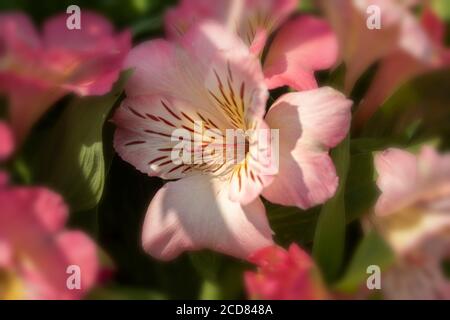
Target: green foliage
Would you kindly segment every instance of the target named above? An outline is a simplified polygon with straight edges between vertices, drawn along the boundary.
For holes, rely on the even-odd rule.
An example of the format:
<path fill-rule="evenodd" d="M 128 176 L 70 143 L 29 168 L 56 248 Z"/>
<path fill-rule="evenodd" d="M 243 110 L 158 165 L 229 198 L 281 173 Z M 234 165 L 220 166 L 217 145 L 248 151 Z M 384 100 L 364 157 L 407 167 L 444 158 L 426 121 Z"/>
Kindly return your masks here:
<path fill-rule="evenodd" d="M 402 86 L 384 103 L 368 124 L 363 133 L 363 136 L 380 139 L 388 139 L 392 141 L 398 141 L 407 146 L 422 141 L 432 138 L 441 138 L 445 147 L 450 147 L 450 110 L 449 106 L 450 100 L 449 94 L 450 90 L 450 68 L 438 71 L 430 72 L 422 76 L 416 78 Z"/>
<path fill-rule="evenodd" d="M 339 179 L 339 187 L 334 197 L 323 205 L 317 225 L 314 238 L 313 255 L 316 261 L 323 272 L 324 276 L 327 281 L 332 281 L 338 274 L 343 263 L 345 244 L 346 217 L 345 204 L 345 189 L 350 159 L 349 148 L 351 140 L 347 137 L 337 148 L 333 150 L 332 155 L 336 168 Z"/>
<path fill-rule="evenodd" d="M 116 84 L 111 92 L 102 97 L 74 98 L 63 111 L 55 125 L 45 132 L 42 139 L 33 146 L 33 151 L 31 165 L 35 174 L 34 178 L 36 182 L 46 185 L 60 192 L 69 204 L 73 213 L 92 210 L 97 205 L 102 197 L 105 179 L 105 160 L 102 141 L 104 124 L 112 108 L 118 99 L 123 89 L 127 77 L 125 74 Z"/>
<path fill-rule="evenodd" d="M 377 233 L 371 232 L 365 236 L 359 245 L 344 275 L 336 284 L 333 289 L 347 293 L 353 293 L 357 291 L 366 280 L 368 276 L 367 271 L 367 267 L 371 265 L 376 265 L 380 267 L 381 271 L 385 270 L 394 262 L 394 255 L 391 249 Z"/>
<path fill-rule="evenodd" d="M 433 8 L 438 14 L 441 18 L 447 20 L 445 21 L 450 21 L 450 2 L 447 0 L 432 0 L 432 6 Z"/>
<path fill-rule="evenodd" d="M 312 242 L 314 236 L 314 232 L 320 210 L 320 208 L 318 207 L 305 211 L 295 207 L 285 207 L 265 202 L 266 209 L 271 227 L 274 232 L 275 241 L 281 245 L 286 247 L 293 242 L 296 242 L 305 246 L 306 246 Z"/>

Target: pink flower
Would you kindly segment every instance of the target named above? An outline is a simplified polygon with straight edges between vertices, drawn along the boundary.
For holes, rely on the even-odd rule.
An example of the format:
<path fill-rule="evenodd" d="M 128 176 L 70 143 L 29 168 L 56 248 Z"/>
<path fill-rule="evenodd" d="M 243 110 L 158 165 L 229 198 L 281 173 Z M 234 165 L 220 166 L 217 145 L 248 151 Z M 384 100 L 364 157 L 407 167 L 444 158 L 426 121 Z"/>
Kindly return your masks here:
<path fill-rule="evenodd" d="M 239 0 L 235 1 L 223 0 L 216 1 L 194 0 L 182 0 L 178 7 L 169 10 L 166 16 L 166 29 L 169 36 L 173 38 L 182 34 L 192 26 L 204 20 L 214 20 L 228 26 L 232 30 L 250 47 L 250 51 L 256 55 L 261 55 L 266 44 L 269 36 L 281 27 L 277 33 L 265 60 L 263 69 L 269 89 L 275 88 L 286 85 L 298 90 L 306 90 L 318 87 L 313 72 L 330 68 L 336 63 L 338 52 L 337 41 L 335 36 L 326 22 L 316 17 L 305 15 L 286 22 L 290 15 L 294 13 L 298 4 L 298 0 Z"/>
<path fill-rule="evenodd" d="M 67 231 L 62 228 L 67 218 L 67 208 L 60 196 L 44 188 L 36 187 L 20 187 L 0 186 L 0 299 L 80 299 L 93 286 L 96 280 L 98 265 L 95 244 L 84 233 L 77 231 Z M 81 288 L 70 290 L 66 284 L 70 274 L 66 272 L 71 265 L 79 266 Z"/>
<path fill-rule="evenodd" d="M 255 253 L 250 257 L 250 261 L 259 267 L 257 272 L 246 272 L 244 276 L 247 292 L 250 298 L 256 299 L 279 300 L 319 300 L 328 299 L 329 295 L 324 285 L 319 272 L 310 256 L 295 244 L 292 244 L 287 251 L 280 247 L 274 246 L 264 248 Z"/>
<path fill-rule="evenodd" d="M 258 249 L 272 244 L 272 235 L 260 197 L 261 191 L 267 199 L 274 202 L 301 206 L 305 208 L 324 202 L 334 194 L 338 181 L 328 150 L 345 137 L 349 127 L 351 102 L 330 87 L 299 93 L 290 93 L 277 100 L 264 118 L 268 93 L 259 61 L 241 40 L 217 24 L 203 23 L 195 26 L 174 42 L 159 40 L 148 41 L 133 49 L 127 58 L 126 66 L 135 69 L 125 89 L 127 96 L 113 118 L 117 126 L 114 142 L 115 149 L 123 159 L 148 175 L 176 181 L 168 182 L 153 198 L 147 212 L 142 239 L 145 250 L 155 257 L 166 260 L 174 258 L 184 251 L 206 248 L 243 258 Z M 257 133 L 269 129 L 280 129 L 280 161 L 278 175 L 273 161 L 262 161 L 259 157 L 261 139 Z M 228 129 L 250 132 L 245 141 L 223 144 Z M 216 148 L 209 150 L 214 145 L 224 152 L 234 145 L 244 155 L 224 158 Z M 180 129 L 188 133 L 189 147 L 179 149 L 180 140 L 173 133 Z M 189 161 L 199 153 L 203 156 L 201 163 Z M 214 138 L 205 133 L 211 130 L 217 133 Z M 191 141 L 200 143 L 200 148 L 192 147 Z M 174 161 L 173 155 L 181 157 L 181 161 Z M 202 123 L 201 128 L 196 127 L 194 123 Z M 272 149 L 273 143 L 263 149 Z M 270 182 L 277 187 L 270 188 Z"/>
<path fill-rule="evenodd" d="M 360 105 L 354 119 L 357 126 L 362 127 L 365 123 L 377 110 L 391 94 L 403 84 L 409 80 L 426 72 L 450 65 L 450 49 L 445 47 L 445 23 L 430 9 L 425 9 L 422 15 L 421 24 L 421 28 L 425 31 L 428 38 L 431 42 L 429 49 L 432 53 L 431 59 L 420 59 L 404 50 L 398 50 L 392 53 L 383 59 L 367 93 Z"/>
<path fill-rule="evenodd" d="M 432 49 L 432 42 L 409 9 L 420 1 L 414 0 L 401 1 L 397 0 L 339 0 L 335 1 L 321 0 L 322 6 L 330 22 L 338 36 L 341 53 L 341 57 L 347 66 L 346 83 L 346 92 L 350 91 L 358 79 L 370 65 L 396 51 L 401 50 L 412 57 L 425 63 L 432 63 L 434 57 Z M 380 29 L 370 29 L 367 24 L 370 16 L 374 12 L 367 9 L 375 7 L 380 9 L 381 24 Z"/>
<path fill-rule="evenodd" d="M 130 34 L 126 32 L 116 35 L 108 21 L 101 17 L 91 12 L 83 10 L 81 17 L 81 29 L 69 30 L 66 26 L 67 15 L 61 15 L 51 18 L 44 23 L 43 31 L 40 36 L 29 19 L 21 13 L 0 13 L 0 91 L 6 94 L 10 101 L 9 114 L 10 120 L 18 141 L 22 141 L 35 122 L 48 110 L 53 103 L 66 94 L 72 92 L 82 96 L 89 95 L 102 95 L 109 91 L 112 85 L 118 77 L 124 58 L 129 50 L 130 42 Z"/>
<path fill-rule="evenodd" d="M 12 153 L 14 149 L 14 140 L 13 135 L 8 125 L 2 121 L 0 121 L 0 161 L 7 159 Z"/>
<path fill-rule="evenodd" d="M 433 149 L 426 146 L 417 157 L 405 151 L 394 149 L 390 149 L 376 156 L 375 163 L 379 176 L 377 183 L 382 193 L 376 205 L 375 225 L 390 244 L 397 256 L 397 261 L 394 267 L 388 271 L 383 282 L 385 295 L 389 298 L 421 298 L 425 299 L 438 298 L 450 299 L 450 283 L 441 272 L 441 262 L 450 256 L 450 154 L 440 155 Z"/>

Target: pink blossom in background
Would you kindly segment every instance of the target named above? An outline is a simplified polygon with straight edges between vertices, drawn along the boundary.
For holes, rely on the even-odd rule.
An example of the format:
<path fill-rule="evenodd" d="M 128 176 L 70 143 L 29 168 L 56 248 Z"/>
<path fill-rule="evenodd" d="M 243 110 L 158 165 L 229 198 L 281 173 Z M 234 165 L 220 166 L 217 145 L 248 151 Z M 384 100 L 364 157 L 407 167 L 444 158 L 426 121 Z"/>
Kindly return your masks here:
<path fill-rule="evenodd" d="M 81 299 L 92 287 L 96 281 L 98 269 L 96 246 L 93 241 L 80 231 L 70 231 L 63 229 L 67 218 L 67 208 L 62 198 L 50 190 L 39 187 L 16 187 L 4 185 L 0 187 L 0 299 Z M 68 290 L 66 282 L 70 274 L 66 273 L 67 267 L 71 265 L 80 266 L 81 276 L 81 289 Z"/>
<path fill-rule="evenodd" d="M 269 89 L 285 86 L 289 86 L 297 90 L 306 90 L 316 88 L 317 84 L 314 75 L 314 71 L 329 69 L 335 64 L 338 54 L 338 47 L 336 37 L 326 22 L 322 19 L 307 15 L 294 18 L 288 22 L 289 17 L 296 11 L 299 1 L 295 0 L 241 0 L 234 1 L 222 0 L 216 1 L 194 0 L 184 0 L 176 7 L 168 11 L 165 21 L 168 35 L 172 38 L 178 37 L 192 26 L 206 20 L 213 20 L 227 26 L 241 38 L 255 55 L 261 55 L 267 43 L 268 37 L 280 28 L 276 34 L 273 44 L 271 44 L 264 64 L 263 69 Z"/>
<path fill-rule="evenodd" d="M 350 92 L 356 82 L 360 77 L 372 64 L 394 52 L 400 50 L 412 57 L 424 63 L 433 63 L 435 57 L 433 53 L 433 44 L 418 20 L 412 13 L 412 7 L 421 2 L 416 0 L 338 0 L 334 1 L 322 0 L 320 2 L 324 12 L 337 35 L 339 42 L 341 59 L 346 63 L 346 92 Z M 367 9 L 373 5 L 381 9 L 381 29 L 369 29 L 367 25 L 368 14 Z"/>
<path fill-rule="evenodd" d="M 394 266 L 388 270 L 383 280 L 383 292 L 386 297 L 392 299 L 450 299 L 450 283 L 442 273 L 441 262 L 450 257 L 450 154 L 439 155 L 432 147 L 424 147 L 418 156 L 399 149 L 389 149 L 377 155 L 375 161 L 376 168 L 379 176 L 377 182 L 382 193 L 376 205 L 375 212 L 375 225 L 393 249 L 397 256 L 397 260 Z"/>
<path fill-rule="evenodd" d="M 450 48 L 445 48 L 445 24 L 430 8 L 424 10 L 421 19 L 421 26 L 431 41 L 432 58 L 424 60 L 416 57 L 403 50 L 397 50 L 383 59 L 369 89 L 359 107 L 354 120 L 357 127 L 361 128 L 366 122 L 377 110 L 391 94 L 403 84 L 415 77 L 429 71 L 445 67 L 450 65 Z"/>
<path fill-rule="evenodd" d="M 322 203 L 334 195 L 339 180 L 327 151 L 344 138 L 349 128 L 351 102 L 330 87 L 286 95 L 279 98 L 264 118 L 268 92 L 259 61 L 241 40 L 218 24 L 209 22 L 196 25 L 173 42 L 154 40 L 143 43 L 132 50 L 127 58 L 126 67 L 135 69 L 125 89 L 127 97 L 112 119 L 117 126 L 114 142 L 115 149 L 121 157 L 146 174 L 176 181 L 169 182 L 155 195 L 148 209 L 142 236 L 144 249 L 154 257 L 165 260 L 174 258 L 184 251 L 207 248 L 245 259 L 251 253 L 272 243 L 272 235 L 260 196 L 261 192 L 270 201 L 295 205 L 306 208 Z M 194 121 L 202 121 L 207 129 L 213 128 L 223 135 L 227 129 L 280 129 L 280 165 L 278 174 L 271 168 L 254 159 L 257 146 L 251 136 L 245 157 L 241 162 L 225 161 L 211 153 L 203 164 L 174 163 L 170 157 L 178 141 L 171 141 L 174 129 L 181 128 L 194 132 Z M 212 143 L 210 139 L 196 132 L 192 139 L 200 137 L 202 142 Z M 279 189 L 270 189 L 271 183 L 277 185 Z"/>
<path fill-rule="evenodd" d="M 338 46 L 336 37 L 326 22 L 322 19 L 316 17 L 305 15 L 288 22 L 284 24 L 276 35 L 274 40 L 271 45 L 264 64 L 264 72 L 269 89 L 287 85 L 297 90 L 309 90 L 317 87 L 317 82 L 315 78 L 315 71 L 328 69 L 335 65 L 338 55 Z"/>
<path fill-rule="evenodd" d="M 6 94 L 9 100 L 9 119 L 19 142 L 21 142 L 35 123 L 59 98 L 71 92 L 82 96 L 91 95 L 101 95 L 107 93 L 117 79 L 122 67 L 122 62 L 130 48 L 131 38 L 129 32 L 115 33 L 111 24 L 104 18 L 94 13 L 83 10 L 81 17 L 81 30 L 69 30 L 66 26 L 67 15 L 61 15 L 48 19 L 44 24 L 40 35 L 29 19 L 24 14 L 13 12 L 0 14 L 0 92 Z"/>
<path fill-rule="evenodd" d="M 14 148 L 14 138 L 10 128 L 9 127 L 5 122 L 1 121 L 0 122 L 0 161 L 6 160 L 13 152 Z"/>
<path fill-rule="evenodd" d="M 281 247 L 275 246 L 264 248 L 251 255 L 249 260 L 259 267 L 256 272 L 246 272 L 244 276 L 247 293 L 249 297 L 254 299 L 277 300 L 318 300 L 329 299 L 329 295 L 322 280 L 319 272 L 312 259 L 308 254 L 295 244 L 292 244 L 287 251 Z"/>

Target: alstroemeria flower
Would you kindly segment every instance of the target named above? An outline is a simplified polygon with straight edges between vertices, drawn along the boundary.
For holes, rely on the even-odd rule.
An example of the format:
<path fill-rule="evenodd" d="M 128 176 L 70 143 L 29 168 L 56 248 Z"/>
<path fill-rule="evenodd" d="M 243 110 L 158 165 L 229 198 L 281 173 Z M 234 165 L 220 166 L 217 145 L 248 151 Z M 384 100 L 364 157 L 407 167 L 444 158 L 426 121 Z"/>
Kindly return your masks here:
<path fill-rule="evenodd" d="M 411 56 L 425 63 L 432 63 L 435 58 L 431 41 L 410 9 L 421 1 L 414 0 L 339 0 L 333 1 L 321 0 L 322 7 L 338 37 L 342 58 L 346 65 L 346 92 L 350 91 L 358 79 L 368 67 L 377 61 L 398 50 L 402 50 Z M 381 29 L 369 29 L 368 22 L 370 15 L 375 11 L 368 11 L 369 7 L 380 9 Z"/>
<path fill-rule="evenodd" d="M 417 157 L 405 151 L 394 149 L 390 149 L 376 156 L 375 163 L 379 176 L 377 183 L 382 193 L 376 205 L 376 211 L 375 224 L 397 255 L 397 261 L 393 267 L 387 271 L 383 279 L 383 291 L 386 297 L 395 299 L 416 298 L 430 299 L 445 298 L 450 299 L 450 283 L 445 277 L 441 269 L 441 262 L 450 257 L 450 154 L 440 155 L 433 149 L 426 146 Z"/>
<path fill-rule="evenodd" d="M 255 250 L 272 244 L 272 235 L 259 194 L 264 191 L 264 196 L 271 201 L 309 207 L 325 201 L 334 195 L 338 181 L 328 150 L 344 138 L 349 128 L 351 102 L 330 87 L 299 93 L 289 93 L 276 101 L 264 119 L 265 110 L 268 93 L 259 61 L 239 38 L 219 25 L 209 22 L 196 25 L 174 42 L 155 40 L 143 43 L 131 51 L 126 62 L 127 67 L 135 69 L 125 88 L 127 96 L 113 118 L 117 126 L 114 142 L 115 149 L 124 160 L 129 162 L 143 173 L 175 181 L 167 183 L 154 197 L 148 209 L 142 237 L 144 247 L 152 256 L 167 260 L 175 257 L 185 250 L 195 250 L 206 248 L 243 258 Z M 251 135 L 235 148 L 245 151 L 242 158 L 220 156 L 216 150 L 206 151 L 217 139 L 206 135 L 205 129 L 214 129 L 219 137 L 231 129 L 237 131 L 269 129 L 279 129 L 280 141 L 279 174 L 274 169 L 272 160 L 267 163 L 256 156 L 260 150 L 259 136 Z M 188 133 L 187 139 L 201 142 L 200 148 L 178 149 L 179 140 L 173 133 L 180 129 Z M 203 162 L 173 161 L 174 150 L 176 155 L 188 153 L 187 161 L 199 151 L 203 151 Z M 220 149 L 229 150 L 230 145 L 220 144 Z M 194 127 L 197 122 L 204 124 L 199 128 Z M 266 189 L 271 183 L 277 187 Z"/>
<path fill-rule="evenodd" d="M 117 79 L 122 66 L 123 60 L 130 48 L 130 34 L 126 32 L 116 35 L 110 23 L 102 17 L 83 9 L 81 16 L 81 29 L 69 30 L 66 25 L 67 15 L 61 15 L 51 18 L 44 23 L 43 31 L 40 36 L 27 16 L 20 13 L 0 13 L 0 92 L 6 94 L 9 100 L 9 118 L 18 141 L 22 141 L 35 122 L 60 98 L 68 93 L 73 92 L 81 96 L 90 95 L 101 95 L 107 93 Z"/>
<path fill-rule="evenodd" d="M 257 272 L 246 272 L 244 275 L 247 292 L 250 298 L 256 299 L 279 300 L 318 300 L 329 299 L 330 297 L 323 282 L 319 271 L 311 258 L 308 254 L 295 244 L 292 244 L 287 251 L 281 247 L 275 246 L 264 248 L 255 253 L 250 256 L 249 260 L 258 266 Z"/>
<path fill-rule="evenodd" d="M 67 218 L 67 208 L 60 196 L 44 188 L 36 187 L 15 187 L 2 185 L 0 191 L 0 299 L 80 299 L 93 286 L 96 280 L 98 268 L 98 262 L 95 243 L 83 233 L 78 231 L 67 231 L 62 228 Z M 69 266 L 78 266 L 80 273 L 80 288 L 69 288 L 67 284 L 70 275 L 67 271 Z"/>
<path fill-rule="evenodd" d="M 178 7 L 169 10 L 166 16 L 166 29 L 169 36 L 175 38 L 182 34 L 192 26 L 204 20 L 213 20 L 228 26 L 234 32 L 250 47 L 250 51 L 256 55 L 262 54 L 268 38 L 273 33 L 279 28 L 274 40 L 269 49 L 265 60 L 263 69 L 269 89 L 275 88 L 287 85 L 297 90 L 306 90 L 316 88 L 317 84 L 314 75 L 314 71 L 329 69 L 336 63 L 338 53 L 337 40 L 327 23 L 322 19 L 307 15 L 287 21 L 288 17 L 296 11 L 299 0 L 238 0 L 234 1 L 226 0 L 210 1 L 206 0 L 182 0 Z"/>
<path fill-rule="evenodd" d="M 369 89 L 357 110 L 354 121 L 358 127 L 362 127 L 364 124 L 376 111 L 389 96 L 394 93 L 397 88 L 409 80 L 423 73 L 450 65 L 450 48 L 445 48 L 445 24 L 432 10 L 427 8 L 422 14 L 421 25 L 431 42 L 433 55 L 433 59 L 425 60 L 416 57 L 403 50 L 399 50 L 386 57 L 382 60 L 375 76 Z"/>
<path fill-rule="evenodd" d="M 5 122 L 1 121 L 0 122 L 0 161 L 2 161 L 8 158 L 12 153 L 14 149 L 14 138 L 12 133 L 9 127 Z"/>

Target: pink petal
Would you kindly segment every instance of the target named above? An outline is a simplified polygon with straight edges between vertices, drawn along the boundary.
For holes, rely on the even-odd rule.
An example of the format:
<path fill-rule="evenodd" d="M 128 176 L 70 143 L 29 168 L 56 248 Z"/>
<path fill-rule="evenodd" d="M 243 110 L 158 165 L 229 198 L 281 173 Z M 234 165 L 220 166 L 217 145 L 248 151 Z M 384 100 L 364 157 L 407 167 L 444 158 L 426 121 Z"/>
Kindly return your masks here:
<path fill-rule="evenodd" d="M 365 123 L 369 120 L 382 104 L 402 85 L 408 81 L 424 73 L 449 64 L 450 50 L 444 48 L 444 38 L 445 32 L 443 23 L 430 9 L 425 9 L 422 16 L 421 25 L 418 25 L 416 21 L 409 19 L 404 28 L 405 48 L 392 53 L 382 60 L 376 74 L 366 95 L 358 108 L 354 121 L 358 129 L 363 127 Z"/>
<path fill-rule="evenodd" d="M 287 85 L 297 90 L 305 90 L 312 89 L 317 87 L 317 83 L 314 77 L 314 72 L 320 70 L 329 69 L 336 63 L 338 54 L 338 47 L 336 37 L 326 22 L 318 18 L 310 16 L 303 16 L 285 24 L 277 34 L 272 44 L 264 65 L 264 71 L 267 83 L 270 89 L 282 86 Z"/>
<path fill-rule="evenodd" d="M 255 299 L 284 300 L 311 300 L 328 299 L 328 294 L 325 289 L 320 276 L 310 256 L 295 244 L 292 244 L 287 251 L 282 248 L 275 246 L 264 248 L 254 253 L 249 259 L 259 267 L 258 272 L 246 272 L 244 276 L 247 291 L 250 297 Z"/>
<path fill-rule="evenodd" d="M 426 8 L 423 13 L 421 19 L 421 23 L 424 28 L 432 40 L 436 44 L 443 44 L 445 41 L 445 29 L 446 27 L 444 21 L 441 20 L 438 15 L 428 8 Z"/>
<path fill-rule="evenodd" d="M 334 195 L 338 184 L 338 180 L 333 163 L 328 154 L 329 149 L 336 146 L 348 133 L 351 115 L 350 110 L 352 103 L 341 94 L 333 89 L 325 87 L 316 90 L 287 94 L 278 99 L 270 109 L 266 117 L 266 121 L 270 127 L 280 129 L 280 161 L 279 172 L 275 179 L 263 192 L 263 196 L 272 202 L 288 206 L 297 206 L 304 209 L 323 203 Z"/>
<path fill-rule="evenodd" d="M 0 122 L 0 161 L 7 159 L 13 152 L 15 143 L 14 142 L 14 138 L 12 133 L 9 127 L 5 122 L 1 121 Z"/>
<path fill-rule="evenodd" d="M 87 235 L 79 231 L 65 231 L 58 235 L 56 242 L 64 257 L 66 262 L 65 270 L 70 265 L 79 266 L 81 278 L 80 277 L 81 286 L 80 290 L 68 290 L 65 285 L 63 289 L 63 296 L 69 298 L 80 298 L 94 286 L 97 280 L 97 276 L 99 271 L 99 264 L 96 245 Z"/>
<path fill-rule="evenodd" d="M 176 38 L 182 35 L 195 25 L 209 20 L 214 21 L 236 32 L 251 50 L 256 55 L 260 54 L 266 42 L 267 37 L 282 24 L 297 7 L 298 0 L 240 0 L 236 1 L 222 0 L 211 1 L 207 0 L 182 0 L 178 6 L 169 10 L 165 17 L 165 24 L 166 32 L 170 38 Z"/>
<path fill-rule="evenodd" d="M 68 30 L 66 26 L 67 15 L 58 15 L 47 20 L 44 26 L 43 39 L 48 60 L 47 65 L 56 72 L 64 72 L 71 71 L 62 86 L 81 95 L 101 95 L 107 93 L 117 79 L 122 67 L 124 59 L 130 48 L 131 36 L 129 32 L 125 32 L 116 35 L 111 24 L 104 18 L 90 11 L 83 10 L 81 16 L 81 29 Z"/>
<path fill-rule="evenodd" d="M 11 266 L 13 262 L 13 257 L 11 247 L 9 243 L 4 239 L 3 240 L 0 236 L 0 267 L 2 268 L 6 268 Z"/>
<path fill-rule="evenodd" d="M 80 298 L 93 283 L 93 275 L 97 262 L 93 243 L 84 236 L 77 232 L 65 233 L 60 232 L 66 219 L 67 209 L 60 196 L 44 188 L 7 187 L 0 190 L 0 233 L 3 241 L 9 248 L 9 255 L 14 258 L 8 267 L 22 279 L 26 288 L 25 298 L 48 299 Z M 67 268 L 71 264 L 78 264 L 82 269 L 81 281 L 85 287 L 80 290 L 68 290 L 66 284 L 68 276 L 66 272 Z"/>
<path fill-rule="evenodd" d="M 258 60 L 250 55 L 248 49 L 239 39 L 218 25 L 211 23 L 203 23 L 192 28 L 180 40 L 179 46 L 163 40 L 155 40 L 146 42 L 138 46 L 131 51 L 126 62 L 126 67 L 136 69 L 126 85 L 127 96 L 150 95 L 155 94 L 169 96 L 175 96 L 201 108 L 221 109 L 214 97 L 207 91 L 210 90 L 216 97 L 221 94 L 218 86 L 226 87 L 229 75 L 228 66 L 231 66 L 232 72 L 231 80 L 236 98 L 244 81 L 247 99 L 253 98 L 254 112 L 263 115 L 267 94 L 261 70 Z M 173 93 L 176 87 L 176 94 Z"/>
<path fill-rule="evenodd" d="M 20 47 L 24 45 L 34 48 L 37 48 L 41 46 L 40 40 L 35 28 L 33 24 L 29 18 L 25 15 L 21 13 L 17 12 L 9 12 L 0 14 L 0 39 L 5 42 L 8 47 Z M 4 54 L 1 51 L 0 54 Z"/>
<path fill-rule="evenodd" d="M 392 268 L 387 271 L 383 276 L 383 298 L 390 300 L 450 300 L 450 283 L 442 271 L 442 267 L 439 262 L 433 261 L 423 261 L 418 263 L 405 261 L 407 262 L 399 262 Z"/>
<path fill-rule="evenodd" d="M 125 99 L 120 107 L 116 112 L 113 119 L 117 127 L 114 139 L 114 148 L 124 160 L 135 166 L 138 170 L 151 176 L 159 176 L 166 179 L 178 179 L 187 175 L 193 162 L 178 163 L 180 149 L 193 155 L 195 149 L 194 141 L 198 141 L 199 147 L 203 144 L 201 140 L 196 138 L 195 132 L 195 123 L 203 123 L 204 119 L 218 125 L 220 129 L 224 127 L 223 120 L 207 110 L 196 105 L 192 105 L 183 100 L 179 100 L 171 97 L 157 96 L 142 96 Z M 180 141 L 171 137 L 177 137 L 175 130 L 182 129 L 188 135 L 183 139 L 188 144 L 180 146 Z"/>
<path fill-rule="evenodd" d="M 181 0 L 177 7 L 169 9 L 165 15 L 165 29 L 168 36 L 173 39 L 183 35 L 190 27 L 197 23 L 207 20 L 213 20 L 222 24 L 226 23 L 227 14 L 229 11 L 229 5 L 231 1 L 225 0 L 218 0 L 214 1 L 206 0 Z"/>
<path fill-rule="evenodd" d="M 242 4 L 239 14 L 235 14 L 235 16 L 231 17 L 233 26 L 236 26 L 236 32 L 247 45 L 251 48 L 254 54 L 260 54 L 266 42 L 265 40 L 281 25 L 285 22 L 288 18 L 296 9 L 298 4 L 298 0 L 245 0 Z"/>
<path fill-rule="evenodd" d="M 421 29 L 409 11 L 410 2 L 400 2 L 389 0 L 364 0 L 352 1 L 342 0 L 332 1 L 322 0 L 321 4 L 330 22 L 338 37 L 342 58 L 346 64 L 347 69 L 346 82 L 346 92 L 350 91 L 360 76 L 376 61 L 401 48 L 416 56 L 425 57 L 428 50 L 428 44 Z M 381 10 L 382 24 L 381 29 L 370 30 L 366 25 L 367 15 L 366 10 L 371 5 L 377 5 Z"/>
<path fill-rule="evenodd" d="M 380 153 L 375 156 L 375 165 L 378 175 L 377 184 L 382 193 L 376 205 L 376 213 L 380 215 L 384 215 L 392 212 L 396 208 L 403 205 L 402 198 L 410 194 L 418 182 L 417 161 L 413 154 L 397 149 L 389 149 L 381 153 Z"/>
<path fill-rule="evenodd" d="M 99 43 L 107 41 L 110 37 L 114 36 L 114 29 L 110 22 L 105 18 L 93 12 L 86 10 L 81 10 L 81 29 L 77 29 L 69 30 L 66 25 L 68 16 L 67 14 L 61 14 L 50 18 L 44 23 L 43 30 L 43 41 L 45 46 L 51 48 L 53 47 L 71 49 L 75 51 L 89 51 L 99 49 Z"/>
<path fill-rule="evenodd" d="M 63 227 L 68 215 L 67 208 L 62 198 L 57 194 L 44 188 L 37 187 L 33 188 L 21 187 L 13 187 L 0 190 L 0 199 L 2 210 L 0 217 L 8 226 L 8 228 L 14 232 L 17 225 L 18 230 L 24 229 L 20 225 L 26 225 L 30 220 L 34 222 L 28 226 L 39 228 L 49 233 L 54 233 L 58 231 Z"/>
<path fill-rule="evenodd" d="M 375 209 L 377 225 L 397 254 L 401 256 L 412 254 L 430 243 L 431 252 L 435 252 L 442 244 L 449 242 L 444 233 L 450 226 L 450 154 L 439 155 L 432 147 L 424 147 L 418 157 L 404 151 L 396 149 L 389 149 L 376 156 L 375 163 L 379 176 L 377 183 L 382 193 L 379 198 Z M 448 255 L 448 243 L 444 253 Z"/>
<path fill-rule="evenodd" d="M 111 25 L 104 19 L 88 11 L 82 11 L 82 28 L 78 30 L 68 30 L 66 26 L 67 14 L 52 18 L 45 23 L 42 39 L 40 39 L 31 23 L 23 16 L 15 14 L 4 14 L 0 16 L 0 23 L 7 26 L 0 33 L 0 40 L 4 45 L 4 50 L 0 53 L 7 63 L 0 73 L 0 90 L 8 96 L 11 124 L 20 144 L 32 127 L 49 108 L 60 98 L 71 91 L 81 95 L 101 95 L 109 91 L 116 80 L 122 68 L 122 62 L 130 47 L 130 34 L 126 32 L 116 36 L 112 31 Z"/>
<path fill-rule="evenodd" d="M 255 37 L 251 44 L 250 48 L 250 52 L 257 56 L 263 53 L 264 48 L 266 44 L 268 35 L 266 31 L 264 30 L 257 30 L 256 33 Z"/>
<path fill-rule="evenodd" d="M 142 241 L 145 250 L 150 254 L 158 259 L 167 260 L 173 259 L 186 250 L 198 250 L 206 248 L 244 259 L 252 252 L 258 249 L 272 244 L 271 231 L 265 213 L 264 206 L 259 199 L 245 206 L 229 200 L 226 188 L 221 182 L 212 179 L 206 175 L 198 175 L 168 183 L 155 195 L 149 207 L 143 229 Z"/>
<path fill-rule="evenodd" d="M 8 173 L 5 172 L 0 170 L 0 189 L 8 185 L 9 181 L 9 177 Z"/>
<path fill-rule="evenodd" d="M 268 93 L 259 61 L 251 54 L 246 46 L 235 36 L 216 24 L 205 23 L 192 28 L 175 43 L 159 40 L 146 42 L 132 50 L 127 60 L 127 66 L 135 69 L 126 87 L 127 98 L 115 114 L 114 120 L 118 127 L 115 137 L 115 147 L 121 157 L 143 172 L 169 179 L 175 179 L 184 176 L 185 170 L 196 169 L 191 163 L 173 161 L 172 152 L 179 143 L 179 139 L 172 140 L 173 133 L 180 129 L 188 133 L 188 140 L 203 143 L 202 130 L 196 129 L 195 124 L 201 123 L 205 129 L 214 130 L 224 137 L 227 129 L 239 129 L 252 128 L 262 122 Z M 187 153 L 194 154 L 200 149 L 190 143 Z M 210 167 L 211 171 L 216 172 L 215 168 Z"/>

